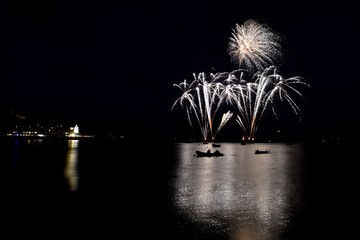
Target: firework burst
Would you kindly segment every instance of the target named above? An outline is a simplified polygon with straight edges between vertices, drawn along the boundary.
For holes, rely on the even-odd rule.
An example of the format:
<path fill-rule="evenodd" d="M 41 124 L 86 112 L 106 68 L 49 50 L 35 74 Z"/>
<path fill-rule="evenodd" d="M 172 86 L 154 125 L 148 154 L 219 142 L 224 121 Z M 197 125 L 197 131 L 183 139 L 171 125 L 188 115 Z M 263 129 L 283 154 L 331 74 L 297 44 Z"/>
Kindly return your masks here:
<path fill-rule="evenodd" d="M 244 78 L 249 74 L 241 68 L 231 72 L 226 72 L 211 74 L 208 79 L 203 72 L 198 75 L 194 74 L 194 80 L 189 85 L 185 79 L 182 83 L 173 85 L 182 90 L 182 95 L 173 103 L 172 110 L 178 103 L 182 108 L 186 109 L 187 117 L 192 127 L 194 118 L 195 118 L 200 127 L 204 140 L 208 140 L 209 134 L 213 141 L 217 134 L 231 118 L 236 112 L 236 121 L 241 128 L 243 133 L 243 138 L 249 140 L 254 140 L 260 121 L 266 109 L 270 109 L 277 119 L 278 115 L 276 108 L 280 103 L 287 103 L 296 115 L 301 119 L 301 110 L 294 100 L 294 95 L 303 96 L 297 87 L 302 86 L 310 87 L 310 85 L 304 82 L 302 77 L 297 76 L 289 78 L 285 78 L 279 74 L 276 66 L 271 66 L 255 74 L 249 79 Z M 221 113 L 220 109 L 227 110 L 222 116 L 217 128 L 214 127 L 214 122 Z"/>
<path fill-rule="evenodd" d="M 223 78 L 223 74 L 210 74 L 210 76 L 206 76 L 204 72 L 197 74 L 193 74 L 194 79 L 189 85 L 186 80 L 179 84 L 174 84 L 174 86 L 179 88 L 182 92 L 182 95 L 173 103 L 172 110 L 173 110 L 175 106 L 179 104 L 182 108 L 186 110 L 188 121 L 193 128 L 193 120 L 196 119 L 202 133 L 204 140 L 208 140 L 209 136 L 213 141 L 217 134 L 228 121 L 232 117 L 233 113 L 229 111 L 223 114 L 219 124 L 215 131 L 214 123 L 217 119 L 217 116 L 222 113 L 219 110 L 224 101 L 224 93 L 223 95 L 224 85 L 218 80 Z"/>
<path fill-rule="evenodd" d="M 193 73 L 194 79 L 190 84 L 186 80 L 179 84 L 173 84 L 182 91 L 182 95 L 173 103 L 172 110 L 177 104 L 186 110 L 188 120 L 192 126 L 195 118 L 200 127 L 204 141 L 210 137 L 213 141 L 217 134 L 232 117 L 235 112 L 236 116 L 236 121 L 241 128 L 243 133 L 243 139 L 254 140 L 261 119 L 265 111 L 270 109 L 277 119 L 278 117 L 277 106 L 282 103 L 287 103 L 296 115 L 301 119 L 301 110 L 294 99 L 294 96 L 304 98 L 298 87 L 303 86 L 310 87 L 310 85 L 304 82 L 302 77 L 297 76 L 289 78 L 286 78 L 279 74 L 277 67 L 272 63 L 282 58 L 280 46 L 280 36 L 274 33 L 265 25 L 252 20 L 248 20 L 242 26 L 237 25 L 233 31 L 228 50 L 232 59 L 238 62 L 239 68 L 231 72 L 212 73 L 207 75 L 203 72 L 197 75 Z M 218 120 L 217 129 L 213 124 Z"/>
<path fill-rule="evenodd" d="M 294 94 L 303 98 L 302 94 L 299 90 L 300 86 L 310 87 L 311 86 L 302 80 L 304 80 L 301 76 L 296 76 L 289 78 L 285 78 L 279 74 L 275 66 L 270 66 L 261 72 L 254 74 L 253 79 L 249 81 L 243 79 L 239 80 L 239 84 L 232 84 L 233 91 L 231 95 L 231 101 L 237 110 L 236 121 L 243 130 L 244 136 L 247 140 L 254 140 L 259 124 L 264 112 L 268 109 L 271 109 L 275 117 L 278 118 L 278 114 L 276 110 L 276 105 L 283 103 L 288 104 L 299 119 L 301 119 L 301 110 L 294 100 Z"/>
<path fill-rule="evenodd" d="M 232 31 L 228 47 L 228 51 L 232 61 L 238 64 L 239 68 L 244 67 L 250 70 L 261 70 L 271 65 L 274 65 L 276 61 L 282 59 L 281 42 L 281 37 L 270 29 L 267 25 L 261 24 L 254 20 L 247 20 L 241 25 L 236 24 L 235 28 Z"/>

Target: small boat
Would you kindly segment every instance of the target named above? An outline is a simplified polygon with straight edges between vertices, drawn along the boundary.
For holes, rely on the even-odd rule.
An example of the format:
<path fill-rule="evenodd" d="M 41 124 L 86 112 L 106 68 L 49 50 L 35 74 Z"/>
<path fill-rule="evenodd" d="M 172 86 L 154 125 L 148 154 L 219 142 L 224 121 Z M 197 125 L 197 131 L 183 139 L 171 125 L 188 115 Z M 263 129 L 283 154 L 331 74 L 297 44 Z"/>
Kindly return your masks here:
<path fill-rule="evenodd" d="M 212 146 L 215 147 L 221 147 L 221 144 L 213 143 Z"/>
<path fill-rule="evenodd" d="M 210 157 L 215 156 L 215 157 L 219 156 L 223 156 L 224 154 L 217 150 L 213 152 L 212 153 L 209 149 L 207 152 L 200 151 L 196 151 L 196 156 L 199 157 Z"/>
<path fill-rule="evenodd" d="M 269 153 L 269 150 L 260 150 L 256 149 L 255 152 L 255 154 L 265 154 Z"/>

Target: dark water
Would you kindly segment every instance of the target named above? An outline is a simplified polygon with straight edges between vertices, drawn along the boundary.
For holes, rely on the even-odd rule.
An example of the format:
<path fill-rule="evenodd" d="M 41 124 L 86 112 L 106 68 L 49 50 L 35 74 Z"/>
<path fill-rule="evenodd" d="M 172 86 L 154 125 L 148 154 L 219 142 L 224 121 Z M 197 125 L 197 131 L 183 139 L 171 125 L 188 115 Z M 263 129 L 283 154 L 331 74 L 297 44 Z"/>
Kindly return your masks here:
<path fill-rule="evenodd" d="M 346 238 L 355 232 L 353 217 L 357 218 L 357 178 L 354 159 L 349 145 L 258 143 L 243 145 L 236 143 L 221 143 L 220 151 L 224 153 L 223 157 L 199 158 L 194 156 L 196 150 L 216 150 L 209 144 L 198 143 L 126 142 L 115 140 L 76 140 L 54 139 L 50 140 L 2 139 L 0 143 L 1 203 L 2 231 L 15 237 L 26 232 L 27 237 L 47 238 L 58 237 L 92 237 L 130 239 L 227 239 L 231 240 L 308 239 Z M 255 149 L 271 149 L 269 154 L 254 154 Z"/>

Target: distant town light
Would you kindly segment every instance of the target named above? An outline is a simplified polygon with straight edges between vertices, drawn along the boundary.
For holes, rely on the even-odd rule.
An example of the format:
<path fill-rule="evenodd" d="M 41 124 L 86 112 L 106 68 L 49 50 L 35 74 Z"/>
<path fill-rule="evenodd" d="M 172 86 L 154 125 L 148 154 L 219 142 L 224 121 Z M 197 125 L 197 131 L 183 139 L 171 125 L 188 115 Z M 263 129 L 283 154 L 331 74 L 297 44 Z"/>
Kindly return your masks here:
<path fill-rule="evenodd" d="M 78 125 L 75 125 L 74 129 L 74 133 L 77 134 L 79 134 L 79 129 Z"/>

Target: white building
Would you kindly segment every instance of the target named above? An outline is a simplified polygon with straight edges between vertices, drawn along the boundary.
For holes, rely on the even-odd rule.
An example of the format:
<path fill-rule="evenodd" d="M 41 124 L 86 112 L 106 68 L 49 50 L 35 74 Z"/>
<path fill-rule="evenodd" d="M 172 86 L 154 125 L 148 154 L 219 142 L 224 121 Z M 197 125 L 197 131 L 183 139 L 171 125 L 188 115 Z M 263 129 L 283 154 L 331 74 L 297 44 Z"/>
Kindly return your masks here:
<path fill-rule="evenodd" d="M 69 135 L 67 136 L 71 137 L 75 137 L 79 136 L 79 129 L 78 125 L 75 125 L 75 127 L 70 127 Z"/>

